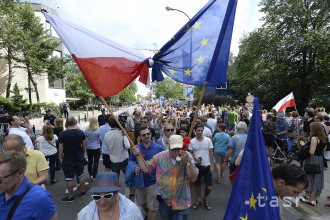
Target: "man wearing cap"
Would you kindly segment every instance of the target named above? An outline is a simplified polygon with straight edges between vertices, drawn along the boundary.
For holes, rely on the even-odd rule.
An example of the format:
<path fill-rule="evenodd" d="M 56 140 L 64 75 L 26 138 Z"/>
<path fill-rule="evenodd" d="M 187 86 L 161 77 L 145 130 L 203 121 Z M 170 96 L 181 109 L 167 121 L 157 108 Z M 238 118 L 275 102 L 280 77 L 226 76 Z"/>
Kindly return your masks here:
<path fill-rule="evenodd" d="M 121 190 L 117 173 L 111 172 L 102 172 L 97 175 L 92 185 L 91 191 L 93 201 L 92 201 L 78 213 L 78 220 L 109 220 L 107 219 L 116 220 L 142 220 L 143 218 L 139 209 L 135 204 L 119 192 Z"/>
<path fill-rule="evenodd" d="M 46 114 L 43 119 L 45 125 L 46 124 L 52 124 L 50 125 L 54 126 L 54 121 L 56 117 L 52 114 L 51 113 L 51 109 L 47 109 L 46 112 Z"/>
<path fill-rule="evenodd" d="M 190 182 L 194 182 L 197 178 L 198 173 L 198 169 L 195 167 L 193 158 L 189 152 L 181 150 L 183 146 L 183 138 L 179 135 L 171 135 L 169 139 L 169 149 L 156 154 L 152 159 L 148 161 L 148 168 L 143 162 L 139 156 L 140 152 L 139 148 L 134 148 L 133 152 L 137 159 L 139 166 L 143 172 L 156 173 L 156 180 L 157 190 L 156 188 L 157 199 L 159 203 L 159 212 L 163 219 L 188 219 L 190 211 L 191 202 Z"/>
<path fill-rule="evenodd" d="M 289 124 L 288 123 L 285 119 L 285 114 L 282 112 L 277 115 L 277 119 L 275 122 L 275 130 L 277 138 L 281 140 L 283 145 L 282 145 L 284 150 L 287 151 L 288 143 L 287 141 L 288 137 Z"/>
<path fill-rule="evenodd" d="M 157 199 L 155 194 L 156 190 L 156 177 L 155 173 L 143 173 L 144 188 L 140 189 L 136 189 L 136 199 L 137 205 L 141 206 L 144 210 L 147 217 L 148 215 L 148 220 L 152 220 L 156 219 L 156 212 L 158 208 L 158 204 Z M 152 141 L 152 134 L 148 127 L 142 125 L 140 129 L 140 138 L 141 142 L 137 146 L 139 149 L 145 160 L 149 160 L 153 158 L 153 156 L 166 149 L 164 147 Z M 135 174 L 140 176 L 140 168 L 137 166 L 135 169 Z M 136 158 L 133 153 L 129 160 L 135 162 L 136 162 Z"/>

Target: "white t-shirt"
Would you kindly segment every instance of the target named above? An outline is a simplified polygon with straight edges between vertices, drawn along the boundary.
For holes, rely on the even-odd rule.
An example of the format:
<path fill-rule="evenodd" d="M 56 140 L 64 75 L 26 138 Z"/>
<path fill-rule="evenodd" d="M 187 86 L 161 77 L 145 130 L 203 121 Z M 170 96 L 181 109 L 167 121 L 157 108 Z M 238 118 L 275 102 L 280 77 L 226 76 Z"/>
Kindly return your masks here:
<path fill-rule="evenodd" d="M 204 126 L 203 135 L 203 136 L 207 137 L 211 137 L 212 136 L 212 132 L 208 127 Z"/>
<path fill-rule="evenodd" d="M 18 128 L 9 128 L 9 130 L 8 134 L 15 134 L 21 136 L 25 144 L 25 147 L 29 149 L 34 149 L 34 146 L 30 137 L 26 132 L 26 129 L 22 127 Z"/>
<path fill-rule="evenodd" d="M 217 122 L 218 121 L 212 118 L 208 118 L 207 121 L 207 125 L 209 125 L 212 129 L 212 131 L 213 133 L 216 128 Z"/>
<path fill-rule="evenodd" d="M 52 140 L 48 142 L 44 137 L 45 136 L 41 136 L 37 138 L 38 143 L 40 151 L 46 156 L 50 156 L 55 154 L 57 153 L 56 142 L 58 139 L 58 138 L 55 134 Z"/>
<path fill-rule="evenodd" d="M 202 141 L 199 141 L 195 138 L 192 139 L 188 149 L 193 151 L 194 155 L 198 158 L 200 157 L 202 158 L 201 165 L 204 166 L 209 166 L 210 164 L 209 150 L 212 149 L 213 149 L 213 145 L 211 139 L 207 137 L 204 136 Z"/>

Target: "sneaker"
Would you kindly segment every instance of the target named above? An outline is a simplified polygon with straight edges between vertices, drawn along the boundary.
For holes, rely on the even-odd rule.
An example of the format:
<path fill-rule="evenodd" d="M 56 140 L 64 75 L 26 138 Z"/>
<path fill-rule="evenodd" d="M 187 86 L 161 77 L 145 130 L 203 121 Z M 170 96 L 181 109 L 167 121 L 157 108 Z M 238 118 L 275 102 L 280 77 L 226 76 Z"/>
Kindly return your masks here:
<path fill-rule="evenodd" d="M 74 197 L 70 198 L 68 196 L 63 198 L 59 201 L 64 202 L 74 202 Z"/>
<path fill-rule="evenodd" d="M 77 187 L 73 187 L 73 191 L 76 191 L 78 188 Z M 68 189 L 66 189 L 65 192 L 65 194 L 68 194 Z"/>
<path fill-rule="evenodd" d="M 81 197 L 85 197 L 86 196 L 86 192 L 81 192 L 80 195 Z"/>

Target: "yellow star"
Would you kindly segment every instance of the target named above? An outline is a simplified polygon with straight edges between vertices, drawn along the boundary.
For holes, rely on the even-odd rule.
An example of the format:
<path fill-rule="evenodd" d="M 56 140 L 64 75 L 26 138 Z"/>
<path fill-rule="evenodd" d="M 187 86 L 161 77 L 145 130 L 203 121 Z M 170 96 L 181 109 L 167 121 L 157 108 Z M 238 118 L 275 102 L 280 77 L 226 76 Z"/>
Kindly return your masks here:
<path fill-rule="evenodd" d="M 252 192 L 250 199 L 249 198 L 250 202 L 250 208 L 253 207 L 256 212 L 256 203 L 257 201 L 254 197 L 253 193 Z"/>
<path fill-rule="evenodd" d="M 201 22 L 196 22 L 193 26 L 194 30 L 200 29 Z"/>
<path fill-rule="evenodd" d="M 159 50 L 155 53 L 158 54 L 162 51 Z"/>
<path fill-rule="evenodd" d="M 267 193 L 267 189 L 266 188 L 262 188 L 262 190 L 266 193 Z"/>
<path fill-rule="evenodd" d="M 187 70 L 184 70 L 185 75 L 191 75 L 191 70 L 189 69 L 185 69 Z"/>
<path fill-rule="evenodd" d="M 202 62 L 203 64 L 204 58 L 201 56 L 200 55 L 197 59 L 196 58 L 197 62 L 201 64 Z"/>
<path fill-rule="evenodd" d="M 248 220 L 248 216 L 247 213 L 245 217 L 240 217 L 240 220 Z"/>
<path fill-rule="evenodd" d="M 183 32 L 186 32 L 191 28 L 188 24 L 186 27 L 186 30 Z"/>
<path fill-rule="evenodd" d="M 172 69 L 169 69 L 169 73 L 173 75 L 177 72 L 176 71 Z"/>
<path fill-rule="evenodd" d="M 208 40 L 210 39 L 203 38 L 201 42 L 201 45 L 204 46 L 208 44 Z"/>

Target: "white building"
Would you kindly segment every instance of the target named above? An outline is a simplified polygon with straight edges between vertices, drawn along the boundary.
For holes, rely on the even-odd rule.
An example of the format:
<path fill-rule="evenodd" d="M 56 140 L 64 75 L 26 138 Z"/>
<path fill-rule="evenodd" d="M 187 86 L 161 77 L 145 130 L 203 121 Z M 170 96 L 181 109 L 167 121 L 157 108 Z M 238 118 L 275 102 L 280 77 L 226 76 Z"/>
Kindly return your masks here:
<path fill-rule="evenodd" d="M 64 79 L 49 81 L 47 73 L 46 73 L 34 78 L 37 84 L 40 100 L 40 102 L 43 102 L 59 104 L 65 102 L 66 102 L 66 94 L 64 84 Z M 12 91 L 13 87 L 17 82 L 21 95 L 28 100 L 28 90 L 27 92 L 28 84 L 28 80 L 27 73 L 25 69 L 21 69 L 15 68 L 13 71 L 13 76 L 11 86 Z M 35 3 L 30 3 L 34 11 L 36 16 L 39 17 L 46 30 L 48 30 L 48 34 L 53 35 L 54 39 L 60 41 L 59 37 L 54 30 L 46 20 L 40 10 L 45 10 L 49 13 L 58 16 L 56 11 L 44 5 Z M 8 78 L 8 67 L 6 59 L 0 59 L 0 95 L 5 97 Z M 54 52 L 52 56 L 63 57 L 64 46 L 62 43 Z M 36 94 L 33 90 L 32 95 L 32 102 L 37 104 Z"/>

